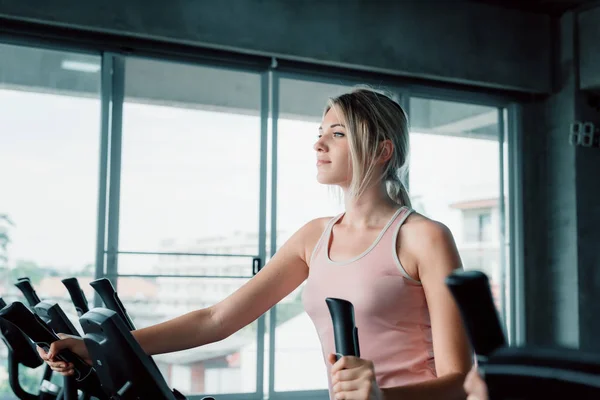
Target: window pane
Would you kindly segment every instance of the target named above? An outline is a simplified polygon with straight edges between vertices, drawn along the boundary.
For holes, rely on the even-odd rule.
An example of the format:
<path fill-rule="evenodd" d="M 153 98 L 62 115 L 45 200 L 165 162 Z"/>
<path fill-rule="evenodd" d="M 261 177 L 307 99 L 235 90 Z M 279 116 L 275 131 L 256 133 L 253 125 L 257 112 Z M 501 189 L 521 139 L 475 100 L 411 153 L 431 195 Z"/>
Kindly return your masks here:
<path fill-rule="evenodd" d="M 182 275 L 205 276 L 252 277 L 253 257 L 202 256 L 190 254 L 176 255 L 143 255 L 119 254 L 119 274 L 124 275 Z"/>
<path fill-rule="evenodd" d="M 256 392 L 257 321 L 256 321 L 222 341 L 179 352 L 157 355 L 153 357 L 170 387 L 175 388 L 186 395 L 209 393 L 214 394 Z M 117 283 L 119 295 L 137 329 L 160 323 L 173 318 L 217 303 L 246 283 L 248 279 L 222 278 L 159 278 L 119 277 Z"/>
<path fill-rule="evenodd" d="M 129 58 L 126 64 L 125 102 L 124 106 L 119 246 L 121 250 L 199 253 L 199 249 L 216 249 L 220 252 L 256 254 L 258 250 L 258 214 L 260 151 L 260 76 L 255 74 L 143 59 Z"/>
<path fill-rule="evenodd" d="M 328 98 L 350 91 L 350 87 L 289 79 L 280 79 L 280 113 L 278 123 L 277 234 L 277 244 L 278 248 L 295 232 L 306 223 L 315 218 L 337 215 L 343 211 L 343 200 L 333 189 L 318 183 L 316 179 L 316 155 L 313 146 L 317 139 L 318 131 L 324 109 Z M 301 297 L 302 286 L 278 304 L 275 333 L 275 369 L 274 384 L 276 391 L 327 389 L 327 377 L 319 340 L 314 325 L 303 309 Z M 303 371 L 302 379 L 298 379 L 298 370 Z"/>
<path fill-rule="evenodd" d="M 500 193 L 500 171 L 501 163 L 499 151 L 498 112 L 496 108 L 426 99 L 412 98 L 410 102 L 411 132 L 411 158 L 409 186 L 414 208 L 429 217 L 440 221 L 449 227 L 455 238 L 465 269 L 479 269 L 489 276 L 496 305 L 501 308 L 500 286 L 503 268 L 500 252 L 505 246 L 501 242 L 499 201 Z"/>
<path fill-rule="evenodd" d="M 25 300 L 14 284 L 18 277 L 29 276 L 41 299 L 57 300 L 73 321 L 77 321 L 75 310 L 60 279 L 72 276 L 89 279 L 94 274 L 98 190 L 99 136 L 100 108 L 99 94 L 100 74 L 100 58 L 96 56 L 0 44 L 0 294 L 7 303 Z M 6 382 L 6 349 L 3 343 L 0 347 L 0 381 Z M 44 368 L 40 368 L 25 378 L 27 383 L 38 382 Z M 0 398 L 11 392 L 7 385 L 0 385 Z"/>
<path fill-rule="evenodd" d="M 165 278 L 119 277 L 118 290 L 137 327 L 152 325 L 219 302 L 248 280 L 231 276 L 252 276 L 252 256 L 258 255 L 258 235 L 261 121 L 260 116 L 261 80 L 259 74 L 129 57 L 126 61 L 125 97 L 123 115 L 123 134 L 119 246 L 120 251 L 170 253 L 161 255 L 119 254 L 119 274 L 158 274 L 219 276 L 219 278 Z M 256 392 L 256 322 L 222 341 L 177 353 L 154 357 L 169 384 L 186 394 Z M 197 253 L 243 255 L 249 257 L 205 257 Z"/>

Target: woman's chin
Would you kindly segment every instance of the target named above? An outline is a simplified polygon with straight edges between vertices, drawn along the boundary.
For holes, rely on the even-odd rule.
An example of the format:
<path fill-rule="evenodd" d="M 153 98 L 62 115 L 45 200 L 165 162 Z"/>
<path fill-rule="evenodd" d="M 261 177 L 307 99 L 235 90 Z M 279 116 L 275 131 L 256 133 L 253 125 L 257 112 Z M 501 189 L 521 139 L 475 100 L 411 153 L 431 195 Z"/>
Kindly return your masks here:
<path fill-rule="evenodd" d="M 326 177 L 321 176 L 317 175 L 317 181 L 319 184 L 328 185 L 336 185 L 337 183 L 335 180 L 331 179 L 329 179 Z"/>
<path fill-rule="evenodd" d="M 332 177 L 328 176 L 324 176 L 321 174 L 317 174 L 316 178 L 318 183 L 320 184 L 333 186 L 337 186 L 343 188 L 349 186 L 350 182 L 347 181 L 349 180 L 343 179 L 336 179 Z"/>

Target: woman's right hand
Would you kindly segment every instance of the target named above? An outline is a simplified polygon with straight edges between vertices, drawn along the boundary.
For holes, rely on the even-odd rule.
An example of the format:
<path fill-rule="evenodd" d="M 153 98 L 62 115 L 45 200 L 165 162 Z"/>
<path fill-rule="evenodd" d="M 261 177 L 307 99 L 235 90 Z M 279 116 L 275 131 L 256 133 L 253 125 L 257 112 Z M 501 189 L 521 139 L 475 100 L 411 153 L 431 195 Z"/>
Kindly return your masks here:
<path fill-rule="evenodd" d="M 480 374 L 476 366 L 474 365 L 468 374 L 466 378 L 463 386 L 465 391 L 467 395 L 467 400 L 488 400 L 488 393 L 487 386 L 484 380 Z"/>
<path fill-rule="evenodd" d="M 38 346 L 37 349 L 40 356 L 50 367 L 54 371 L 60 373 L 65 376 L 73 375 L 73 364 L 65 362 L 56 358 L 59 353 L 64 350 L 69 350 L 77 355 L 90 365 L 93 364 L 91 360 L 83 339 L 80 337 L 62 334 L 58 334 L 60 340 L 52 343 L 48 352 L 46 352 Z"/>

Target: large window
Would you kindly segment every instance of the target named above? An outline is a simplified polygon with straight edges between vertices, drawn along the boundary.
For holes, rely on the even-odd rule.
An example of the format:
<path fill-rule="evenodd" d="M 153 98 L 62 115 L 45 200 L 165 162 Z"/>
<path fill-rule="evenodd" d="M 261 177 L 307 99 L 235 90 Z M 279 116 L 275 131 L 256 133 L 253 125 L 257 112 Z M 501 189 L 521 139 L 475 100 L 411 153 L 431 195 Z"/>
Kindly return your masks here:
<path fill-rule="evenodd" d="M 76 313 L 60 280 L 70 276 L 78 277 L 89 300 L 92 295 L 91 287 L 87 284 L 94 274 L 94 260 L 97 224 L 96 218 L 98 189 L 100 97 L 100 56 L 37 49 L 0 44 L 0 294 L 8 304 L 15 300 L 27 302 L 14 285 L 18 278 L 26 276 L 30 278 L 40 298 L 59 302 L 66 313 L 76 322 Z M 0 399 L 10 394 L 6 372 L 6 349 L 3 343 L 0 347 Z M 24 375 L 28 390 L 35 391 L 39 377 Z"/>
<path fill-rule="evenodd" d="M 260 146 L 260 75 L 134 58 L 126 61 L 125 100 L 123 115 L 123 141 L 119 243 L 121 249 L 126 250 L 201 253 L 256 253 L 258 249 L 258 218 Z"/>
<path fill-rule="evenodd" d="M 107 54 L 93 55 L 0 44 L 0 295 L 8 302 L 24 299 L 13 284 L 18 277 L 29 276 L 41 298 L 57 300 L 76 322 L 75 311 L 60 280 L 75 275 L 90 301 L 94 294 L 88 282 L 103 275 L 112 279 L 136 327 L 143 328 L 219 302 L 250 280 L 259 261 L 263 263 L 306 223 L 315 218 L 335 216 L 343 211 L 342 194 L 317 182 L 314 145 L 327 99 L 350 90 L 351 84 L 277 71 L 238 69 Z M 418 97 L 408 98 L 399 88 L 393 94 L 409 106 L 411 151 L 408 187 L 416 210 L 447 225 L 453 231 L 465 268 L 482 270 L 490 276 L 498 307 L 507 321 L 507 263 L 510 238 L 505 234 L 509 220 L 504 202 L 508 192 L 507 145 L 498 108 Z M 305 391 L 293 397 L 325 399 L 327 383 L 326 369 L 317 333 L 302 304 L 303 284 L 269 312 L 267 318 L 261 318 L 223 341 L 185 351 L 153 357 L 168 384 L 187 395 L 215 394 L 221 399 L 287 398 L 294 391 Z M 6 380 L 6 348 L 0 345 L 0 398 L 11 398 Z"/>
<path fill-rule="evenodd" d="M 214 305 L 237 289 L 252 276 L 253 260 L 259 253 L 259 210 L 261 143 L 261 78 L 259 74 L 136 58 L 127 58 L 125 64 L 121 165 L 120 182 L 111 179 L 109 193 L 120 184 L 119 202 L 118 271 L 118 290 L 137 328 L 161 322 L 194 310 Z M 185 394 L 251 393 L 257 391 L 257 321 L 223 341 L 184 352 L 154 357 L 168 383 Z M 108 237 L 108 249 L 115 239 Z"/>
<path fill-rule="evenodd" d="M 448 226 L 454 235 L 465 269 L 476 269 L 484 272 L 490 277 L 490 283 L 497 306 L 505 318 L 502 294 L 504 287 L 505 266 L 503 256 L 501 213 L 503 201 L 500 184 L 501 152 L 500 112 L 497 108 L 460 103 L 419 98 L 412 98 L 410 102 L 411 132 L 411 157 L 409 186 L 414 208 L 431 218 L 438 220 Z"/>

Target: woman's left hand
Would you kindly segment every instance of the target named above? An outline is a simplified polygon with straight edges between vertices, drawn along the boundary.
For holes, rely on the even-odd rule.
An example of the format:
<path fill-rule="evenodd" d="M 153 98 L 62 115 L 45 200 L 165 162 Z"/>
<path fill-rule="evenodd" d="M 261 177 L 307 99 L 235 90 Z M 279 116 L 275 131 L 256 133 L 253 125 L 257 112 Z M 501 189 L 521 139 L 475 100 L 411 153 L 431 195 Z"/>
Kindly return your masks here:
<path fill-rule="evenodd" d="M 337 400 L 383 400 L 383 395 L 376 382 L 375 377 L 374 367 L 371 361 L 351 356 L 345 356 L 336 361 L 335 354 L 330 354 L 327 359 L 332 365 L 331 374 L 333 391 Z"/>

